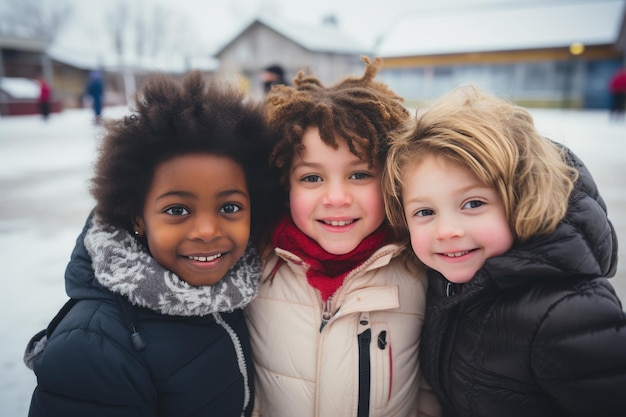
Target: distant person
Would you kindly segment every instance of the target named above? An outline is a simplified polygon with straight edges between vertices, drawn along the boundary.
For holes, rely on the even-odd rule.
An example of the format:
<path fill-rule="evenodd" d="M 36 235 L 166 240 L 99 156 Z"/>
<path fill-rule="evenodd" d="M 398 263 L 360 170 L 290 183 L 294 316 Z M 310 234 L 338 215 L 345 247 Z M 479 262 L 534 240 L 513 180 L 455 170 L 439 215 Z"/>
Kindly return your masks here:
<path fill-rule="evenodd" d="M 104 92 L 104 87 L 103 76 L 102 72 L 98 71 L 92 71 L 90 74 L 89 80 L 87 85 L 86 92 L 91 98 L 92 102 L 92 106 L 94 114 L 94 121 L 97 125 L 101 122 L 102 108 L 102 104 Z"/>
<path fill-rule="evenodd" d="M 31 399 L 29 417 L 57 416 L 168 417 L 199 416 L 233 417 L 250 416 L 254 405 L 254 372 L 249 335 L 242 309 L 256 296 L 262 265 L 256 248 L 262 237 L 272 199 L 267 190 L 279 184 L 266 162 L 272 142 L 260 104 L 251 101 L 234 87 L 205 82 L 202 72 L 192 72 L 180 83 L 161 74 L 148 80 L 131 114 L 107 124 L 91 187 L 96 206 L 76 244 L 65 275 L 67 292 L 71 300 L 46 330 L 31 339 L 24 359 L 37 375 L 37 385 Z"/>
<path fill-rule="evenodd" d="M 615 275 L 618 258 L 617 235 L 607 215 L 607 208 L 588 169 L 570 150 L 539 135 L 527 110 L 473 88 L 463 88 L 450 93 L 423 110 L 391 144 L 383 177 L 388 214 L 401 233 L 408 232 L 414 253 L 428 268 L 428 292 L 420 352 L 423 374 L 441 401 L 444 416 L 517 417 L 587 416 L 626 417 L 626 317 L 621 302 L 607 278 Z"/>
<path fill-rule="evenodd" d="M 39 85 L 40 91 L 39 95 L 38 100 L 39 111 L 45 121 L 48 119 L 51 111 L 51 99 L 52 91 L 50 86 L 42 74 L 37 77 L 37 81 Z"/>
<path fill-rule="evenodd" d="M 283 67 L 279 65 L 271 65 L 264 69 L 261 75 L 261 79 L 263 83 L 265 94 L 269 93 L 273 85 L 289 85 L 285 77 L 285 72 Z"/>
<path fill-rule="evenodd" d="M 610 119 L 615 120 L 624 121 L 626 113 L 626 67 L 621 67 L 610 80 L 609 88 L 611 96 Z"/>

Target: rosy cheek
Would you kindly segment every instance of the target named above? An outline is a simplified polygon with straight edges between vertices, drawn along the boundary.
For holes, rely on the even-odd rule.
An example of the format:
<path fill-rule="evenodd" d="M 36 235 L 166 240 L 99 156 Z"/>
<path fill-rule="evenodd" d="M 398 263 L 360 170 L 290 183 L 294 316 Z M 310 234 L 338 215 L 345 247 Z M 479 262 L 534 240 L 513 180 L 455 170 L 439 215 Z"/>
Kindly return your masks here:
<path fill-rule="evenodd" d="M 303 198 L 299 198 L 301 197 L 296 193 L 292 192 L 290 195 L 290 210 L 292 217 L 297 217 L 303 210 Z"/>
<path fill-rule="evenodd" d="M 411 245 L 414 252 L 418 255 L 420 254 L 422 246 L 420 241 L 421 240 L 416 237 L 414 232 L 411 232 L 412 237 L 411 238 Z"/>

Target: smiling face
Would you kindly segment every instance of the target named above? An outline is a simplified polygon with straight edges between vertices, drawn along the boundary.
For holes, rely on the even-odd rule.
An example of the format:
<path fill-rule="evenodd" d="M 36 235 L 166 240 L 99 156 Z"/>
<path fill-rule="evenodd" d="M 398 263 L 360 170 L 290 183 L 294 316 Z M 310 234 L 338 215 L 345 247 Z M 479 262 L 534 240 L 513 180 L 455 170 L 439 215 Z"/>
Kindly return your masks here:
<path fill-rule="evenodd" d="M 296 155 L 292 161 L 289 177 L 290 190 L 289 195 L 291 216 L 297 227 L 320 245 L 323 249 L 332 254 L 346 254 L 356 248 L 363 239 L 373 232 L 382 224 L 385 217 L 379 167 L 369 168 L 367 161 L 362 160 L 350 152 L 345 141 L 338 139 L 339 148 L 335 150 L 321 141 L 318 128 L 310 127 L 305 130 L 302 141 L 305 148 L 300 155 Z"/>
<path fill-rule="evenodd" d="M 212 285 L 218 282 L 244 253 L 250 235 L 250 204 L 248 190 L 243 169 L 240 165 L 229 158 L 210 154 L 190 154 L 172 158 L 157 166 L 152 183 L 144 204 L 143 215 L 135 220 L 136 231 L 146 238 L 151 255 L 163 266 L 193 286 Z"/>
<path fill-rule="evenodd" d="M 508 224 L 502 200 L 494 188 L 485 186 L 467 169 L 439 158 L 428 156 L 418 166 L 406 168 L 402 190 L 404 212 L 407 220 L 413 250 L 419 259 L 427 266 L 440 272 L 450 281 L 456 283 L 464 283 L 470 281 L 487 259 L 504 253 L 509 250 L 513 243 L 513 236 Z"/>

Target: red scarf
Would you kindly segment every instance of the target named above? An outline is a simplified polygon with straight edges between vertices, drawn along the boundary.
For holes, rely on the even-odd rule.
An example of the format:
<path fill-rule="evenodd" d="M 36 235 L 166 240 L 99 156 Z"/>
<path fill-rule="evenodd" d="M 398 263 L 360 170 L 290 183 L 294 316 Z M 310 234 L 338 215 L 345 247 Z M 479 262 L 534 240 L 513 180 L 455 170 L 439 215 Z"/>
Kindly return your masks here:
<path fill-rule="evenodd" d="M 385 243 L 389 233 L 387 225 L 381 225 L 378 229 L 368 236 L 353 250 L 347 254 L 339 255 L 328 253 L 315 241 L 302 232 L 293 222 L 290 215 L 279 224 L 274 233 L 273 240 L 274 246 L 295 254 L 310 266 L 306 273 L 308 282 L 313 288 L 319 290 L 323 301 L 327 300 L 342 284 L 348 273 L 360 265 Z"/>

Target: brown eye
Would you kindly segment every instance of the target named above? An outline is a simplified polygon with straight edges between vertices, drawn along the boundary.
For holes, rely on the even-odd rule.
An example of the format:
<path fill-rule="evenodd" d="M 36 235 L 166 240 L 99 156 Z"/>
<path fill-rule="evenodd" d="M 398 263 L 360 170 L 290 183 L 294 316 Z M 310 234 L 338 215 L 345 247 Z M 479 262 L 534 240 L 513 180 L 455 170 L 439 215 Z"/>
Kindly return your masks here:
<path fill-rule="evenodd" d="M 230 214 L 231 213 L 235 213 L 243 209 L 242 208 L 242 207 L 237 204 L 233 203 L 229 203 L 227 204 L 226 204 L 221 208 L 219 212 L 222 213 Z"/>
<path fill-rule="evenodd" d="M 320 176 L 316 175 L 308 175 L 301 178 L 301 181 L 306 182 L 321 182 L 322 180 L 322 178 Z"/>
<path fill-rule="evenodd" d="M 174 206 L 165 210 L 164 212 L 171 215 L 176 216 L 181 216 L 190 214 L 188 210 L 185 208 L 181 206 Z"/>

